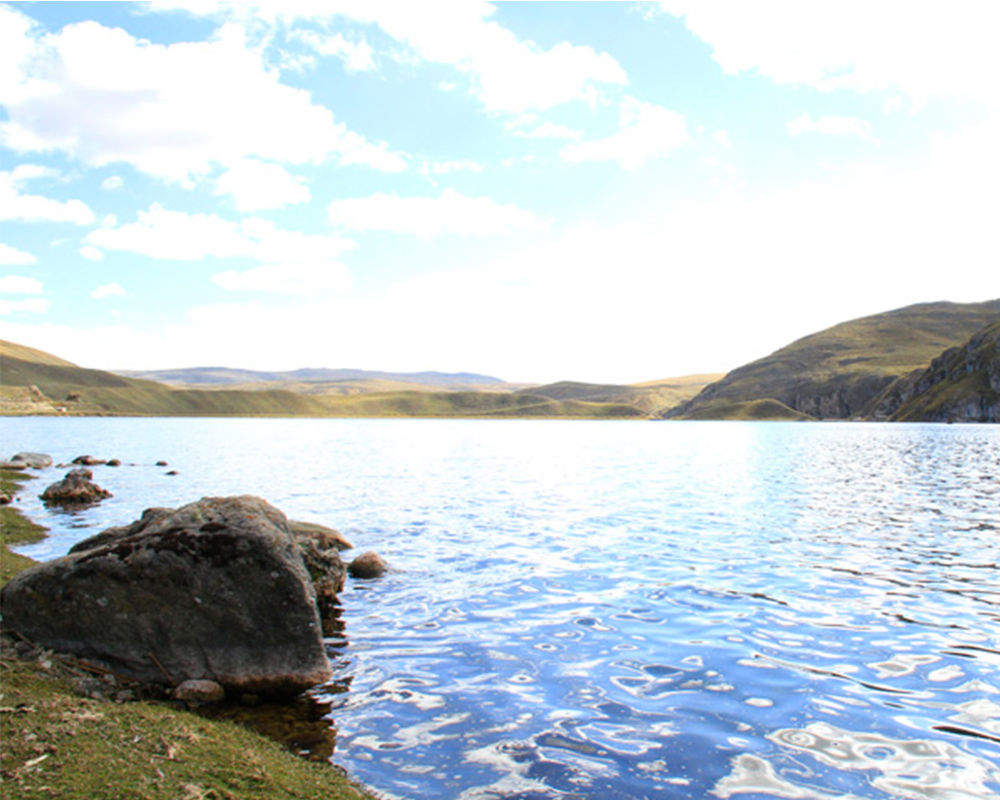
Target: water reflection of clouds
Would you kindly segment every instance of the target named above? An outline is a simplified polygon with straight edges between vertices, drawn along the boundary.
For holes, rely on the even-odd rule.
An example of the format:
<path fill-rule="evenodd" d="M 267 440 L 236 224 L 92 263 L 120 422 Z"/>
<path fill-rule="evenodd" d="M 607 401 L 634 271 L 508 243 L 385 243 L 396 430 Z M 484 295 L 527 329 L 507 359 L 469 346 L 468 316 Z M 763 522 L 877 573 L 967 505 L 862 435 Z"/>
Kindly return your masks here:
<path fill-rule="evenodd" d="M 786 728 L 775 731 L 766 737 L 788 751 L 811 757 L 821 766 L 834 769 L 841 778 L 846 774 L 857 774 L 856 788 L 863 793 L 868 784 L 892 797 L 916 800 L 939 800 L 943 798 L 987 798 L 992 796 L 1000 777 L 1000 768 L 945 741 L 932 739 L 894 739 L 877 733 L 845 730 L 823 722 L 814 722 L 803 728 Z M 796 771 L 779 772 L 764 758 L 745 754 L 733 759 L 731 772 L 720 780 L 713 789 L 713 795 L 724 798 L 746 793 L 761 793 L 790 798 L 844 798 L 857 796 L 852 794 L 832 794 L 808 785 L 801 785 L 788 777 Z M 831 776 L 816 774 L 819 783 L 827 788 L 839 784 Z"/>

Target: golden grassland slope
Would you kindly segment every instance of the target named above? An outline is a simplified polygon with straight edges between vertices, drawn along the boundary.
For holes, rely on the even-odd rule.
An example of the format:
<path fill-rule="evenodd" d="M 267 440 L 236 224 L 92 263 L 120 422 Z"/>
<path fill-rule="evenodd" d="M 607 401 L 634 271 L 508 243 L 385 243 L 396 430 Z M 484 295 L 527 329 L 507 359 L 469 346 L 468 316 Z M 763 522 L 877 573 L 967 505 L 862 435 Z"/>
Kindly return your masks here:
<path fill-rule="evenodd" d="M 401 391 L 395 383 L 380 384 L 379 391 L 332 391 L 328 385 L 308 393 L 265 387 L 254 391 L 229 388 L 182 389 L 143 379 L 131 378 L 101 370 L 83 368 L 66 361 L 8 342 L 0 342 L 0 414 L 59 413 L 82 415 L 211 416 L 334 417 L 470 417 L 631 418 L 644 416 L 644 410 L 627 402 L 556 399 L 535 394 L 498 391 L 498 383 L 484 383 L 485 391 L 442 391 L 440 386 Z M 19 357 L 26 354 L 42 360 L 30 361 Z"/>
<path fill-rule="evenodd" d="M 721 380 L 711 384 L 690 400 L 660 414 L 675 419 L 720 419 L 761 418 L 794 419 L 842 419 L 870 417 L 877 397 L 900 376 L 925 367 L 946 349 L 961 344 L 977 331 L 1000 318 L 1000 299 L 981 303 L 960 304 L 944 302 L 919 304 L 842 323 L 805 337 L 765 357 L 730 372 Z"/>

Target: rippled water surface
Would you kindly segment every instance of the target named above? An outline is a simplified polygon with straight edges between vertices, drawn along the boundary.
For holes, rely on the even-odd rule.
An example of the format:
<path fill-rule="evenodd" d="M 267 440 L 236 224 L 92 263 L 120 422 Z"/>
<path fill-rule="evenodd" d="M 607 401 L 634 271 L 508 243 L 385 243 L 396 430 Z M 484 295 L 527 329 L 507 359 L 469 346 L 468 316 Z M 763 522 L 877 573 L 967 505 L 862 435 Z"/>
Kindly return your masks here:
<path fill-rule="evenodd" d="M 931 425 L 480 421 L 1 419 L 4 449 L 43 450 L 64 461 L 85 452 L 136 464 L 95 470 L 95 478 L 116 496 L 81 514 L 50 513 L 26 497 L 23 509 L 53 529 L 52 537 L 26 552 L 51 558 L 100 527 L 132 520 L 145 506 L 182 504 L 208 494 L 258 493 L 290 515 L 338 526 L 362 549 L 377 549 L 395 569 L 381 581 L 350 583 L 343 597 L 346 638 L 329 641 L 341 694 L 331 694 L 337 739 L 334 761 L 387 797 L 422 798 L 911 798 L 1000 798 L 1000 427 Z M 179 475 L 151 465 L 163 457 Z M 53 468 L 37 484 L 62 476 Z"/>

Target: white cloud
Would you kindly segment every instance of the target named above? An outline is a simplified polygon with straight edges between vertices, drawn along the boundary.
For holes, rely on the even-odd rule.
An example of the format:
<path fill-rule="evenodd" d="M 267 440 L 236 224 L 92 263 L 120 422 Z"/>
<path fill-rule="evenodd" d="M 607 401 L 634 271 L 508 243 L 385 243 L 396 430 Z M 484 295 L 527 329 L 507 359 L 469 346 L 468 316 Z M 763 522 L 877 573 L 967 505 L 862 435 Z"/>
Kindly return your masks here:
<path fill-rule="evenodd" d="M 532 212 L 512 204 L 501 204 L 488 197 L 467 197 L 451 189 L 447 189 L 436 197 L 401 197 L 395 194 L 377 193 L 368 197 L 333 201 L 329 206 L 329 217 L 334 224 L 351 230 L 364 231 L 378 230 L 412 234 L 425 238 L 448 234 L 473 235 L 494 235 L 517 229 L 538 229 L 546 227 L 548 223 Z"/>
<path fill-rule="evenodd" d="M 416 3 L 339 3 L 334 8 L 358 21 L 375 23 L 393 38 L 406 43 L 421 57 L 429 61 L 451 65 L 473 79 L 473 91 L 490 111 L 518 112 L 535 109 L 545 109 L 575 100 L 591 100 L 601 85 L 621 86 L 627 82 L 626 75 L 619 63 L 607 53 L 599 53 L 590 47 L 561 42 L 546 50 L 529 41 L 519 40 L 512 32 L 489 19 L 495 10 L 493 5 L 479 0 L 454 0 L 436 7 L 433 15 Z"/>
<path fill-rule="evenodd" d="M 762 0 L 752 3 L 735 0 L 662 0 L 660 4 L 665 11 L 684 18 L 688 29 L 712 47 L 714 58 L 728 74 L 756 71 L 779 84 L 807 84 L 823 90 L 847 88 L 863 92 L 897 89 L 918 103 L 933 95 L 955 95 L 976 98 L 996 108 L 999 101 L 995 76 L 1000 73 L 1000 48 L 996 48 L 995 33 L 1000 25 L 1000 6 L 990 2 L 960 2 L 943 6 L 899 0 L 884 0 L 875 4 L 864 0 L 828 0 L 806 3 L 795 0 Z"/>
<path fill-rule="evenodd" d="M 375 24 L 389 36 L 408 46 L 421 60 L 449 65 L 470 78 L 473 92 L 489 111 L 514 112 L 548 108 L 576 100 L 592 101 L 602 85 L 621 86 L 628 80 L 620 64 L 608 54 L 563 41 L 545 50 L 532 41 L 520 40 L 513 32 L 490 20 L 496 6 L 482 0 L 438 0 L 431 11 L 420 3 L 388 2 L 360 2 L 352 0 L 269 2 L 271 1 L 198 3 L 172 0 L 155 4 L 154 8 L 181 8 L 195 14 L 225 15 L 247 21 L 249 16 L 272 24 L 306 18 L 321 23 L 341 15 L 361 24 Z"/>
<path fill-rule="evenodd" d="M 103 180 L 100 187 L 105 190 L 114 190 L 120 188 L 124 185 L 124 181 L 119 175 L 111 175 Z"/>
<path fill-rule="evenodd" d="M 216 194 L 228 194 L 233 197 L 236 207 L 241 211 L 251 211 L 278 208 L 288 205 L 308 202 L 311 198 L 311 194 L 303 179 L 292 175 L 281 166 L 252 159 L 243 159 L 231 165 L 217 180 Z"/>
<path fill-rule="evenodd" d="M 731 148 L 732 144 L 728 134 L 725 130 L 718 130 L 713 133 L 712 137 L 715 142 L 721 146 L 727 148 Z"/>
<path fill-rule="evenodd" d="M 47 300 L 43 298 L 14 301 L 0 299 L 0 315 L 4 315 L 17 312 L 34 313 L 44 313 L 48 310 L 49 304 Z"/>
<path fill-rule="evenodd" d="M 18 249 L 1 242 L 0 243 L 0 264 L 7 265 L 27 265 L 37 263 L 37 258 L 30 253 Z"/>
<path fill-rule="evenodd" d="M 163 260 L 197 261 L 207 258 L 244 258 L 273 263 L 316 263 L 335 259 L 355 246 L 352 241 L 339 236 L 309 235 L 277 228 L 272 222 L 258 218 L 247 218 L 238 223 L 210 214 L 194 214 L 166 209 L 154 203 L 147 211 L 140 211 L 136 222 L 91 231 L 86 238 L 87 243 L 106 249 L 132 252 Z"/>
<path fill-rule="evenodd" d="M 871 138 L 871 125 L 865 120 L 853 117 L 837 116 L 824 116 L 814 120 L 808 113 L 804 113 L 793 120 L 789 121 L 787 127 L 789 134 L 795 136 L 804 133 L 819 133 L 839 137 L 853 137 L 867 140 Z"/>
<path fill-rule="evenodd" d="M 350 272 L 347 267 L 338 262 L 329 262 L 314 264 L 296 264 L 266 265 L 243 271 L 230 270 L 212 276 L 213 282 L 225 289 L 235 291 L 251 291 L 305 296 L 328 292 L 345 293 L 350 289 L 352 281 Z"/>
<path fill-rule="evenodd" d="M 43 288 L 41 282 L 35 278 L 13 275 L 0 276 L 0 292 L 18 294 L 42 294 Z"/>
<path fill-rule="evenodd" d="M 0 82 L 0 97 L 9 118 L 0 124 L 0 142 L 18 152 L 64 152 L 94 167 L 121 162 L 160 178 L 187 183 L 210 172 L 214 164 L 227 164 L 251 156 L 286 163 L 318 163 L 333 158 L 342 164 L 361 164 L 388 172 L 405 169 L 406 156 L 390 151 L 385 143 L 373 143 L 337 122 L 329 109 L 313 103 L 308 91 L 281 84 L 277 72 L 265 66 L 260 48 L 250 48 L 239 25 L 225 25 L 208 41 L 165 46 L 132 37 L 128 32 L 89 21 L 70 25 L 44 36 L 23 26 L 18 27 L 17 57 L 9 59 L 12 72 Z"/>
<path fill-rule="evenodd" d="M 350 72 L 370 71 L 375 68 L 372 47 L 362 38 L 358 41 L 350 41 L 340 34 L 327 34 L 314 31 L 297 31 L 294 36 L 321 55 L 331 55 L 339 58 L 343 61 L 345 69 Z"/>
<path fill-rule="evenodd" d="M 674 111 L 626 97 L 620 106 L 620 129 L 614 134 L 604 139 L 575 142 L 563 148 L 560 155 L 564 160 L 572 162 L 597 161 L 617 161 L 624 169 L 635 170 L 650 159 L 661 157 L 690 141 L 684 116 Z"/>
<path fill-rule="evenodd" d="M 51 177 L 55 171 L 35 165 L 26 164 L 15 167 L 13 171 L 0 171 L 0 220 L 14 220 L 24 222 L 66 222 L 81 225 L 91 224 L 94 220 L 93 213 L 86 204 L 77 199 L 61 201 L 39 195 L 27 194 L 22 191 L 23 184 L 29 180 L 42 177 Z"/>
<path fill-rule="evenodd" d="M 104 299 L 110 297 L 127 295 L 124 289 L 119 283 L 109 283 L 97 287 L 92 291 L 90 296 L 95 299 Z"/>
<path fill-rule="evenodd" d="M 102 261 L 104 257 L 103 251 L 92 245 L 84 245 L 79 250 L 79 254 L 84 258 L 91 261 Z"/>

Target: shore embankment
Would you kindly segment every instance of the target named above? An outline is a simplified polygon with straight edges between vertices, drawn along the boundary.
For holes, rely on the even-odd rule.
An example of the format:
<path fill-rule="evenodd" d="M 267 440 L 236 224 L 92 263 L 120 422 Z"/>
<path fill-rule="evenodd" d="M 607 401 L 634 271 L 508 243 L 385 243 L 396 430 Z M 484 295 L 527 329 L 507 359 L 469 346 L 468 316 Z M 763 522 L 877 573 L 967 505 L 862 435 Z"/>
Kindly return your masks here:
<path fill-rule="evenodd" d="M 370 797 L 324 760 L 318 763 L 300 758 L 269 739 L 237 723 L 200 716 L 177 702 L 125 701 L 120 693 L 116 699 L 100 700 L 80 688 L 94 677 L 85 664 L 10 636 L 4 628 L 0 656 L 0 774 L 6 799 L 50 796 L 73 800 L 136 797 L 170 800 L 229 800 L 248 798 L 291 800 L 363 800 Z M 37 562 L 11 551 L 9 547 L 40 540 L 46 531 L 17 510 L 17 494 L 34 489 L 34 475 L 27 471 L 0 470 L 0 491 L 12 499 L 0 508 L 0 586 Z"/>

